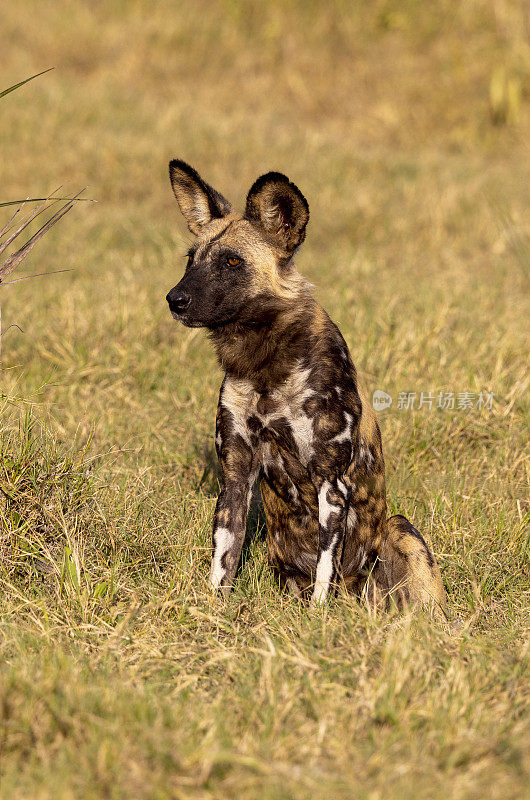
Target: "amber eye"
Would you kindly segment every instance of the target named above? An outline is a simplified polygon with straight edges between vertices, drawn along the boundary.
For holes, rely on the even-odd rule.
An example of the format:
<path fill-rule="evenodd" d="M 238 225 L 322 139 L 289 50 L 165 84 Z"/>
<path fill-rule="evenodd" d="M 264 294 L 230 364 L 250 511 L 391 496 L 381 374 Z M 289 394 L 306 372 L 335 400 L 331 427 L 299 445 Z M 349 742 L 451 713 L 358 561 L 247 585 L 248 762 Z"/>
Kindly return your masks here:
<path fill-rule="evenodd" d="M 234 256 L 229 256 L 227 259 L 227 264 L 231 267 L 235 267 L 241 264 L 241 258 Z"/>
<path fill-rule="evenodd" d="M 193 254 L 188 254 L 187 257 L 187 267 L 189 267 L 193 262 Z"/>

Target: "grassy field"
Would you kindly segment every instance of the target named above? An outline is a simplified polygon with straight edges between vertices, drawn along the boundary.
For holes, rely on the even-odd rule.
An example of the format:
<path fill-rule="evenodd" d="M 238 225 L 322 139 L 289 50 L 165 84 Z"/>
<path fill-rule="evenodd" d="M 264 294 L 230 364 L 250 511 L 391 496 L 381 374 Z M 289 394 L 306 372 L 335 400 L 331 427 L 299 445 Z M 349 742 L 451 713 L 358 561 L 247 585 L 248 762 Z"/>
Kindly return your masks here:
<path fill-rule="evenodd" d="M 60 184 L 72 192 L 87 184 L 94 203 L 80 203 L 38 246 L 25 264 L 25 275 L 62 268 L 73 272 L 1 286 L 2 322 L 0 473 L 0 796 L 10 800 L 50 798 L 367 798 L 523 798 L 529 783 L 528 651 L 528 342 L 530 247 L 530 20 L 528 6 L 509 0 L 329 2 L 69 2 L 37 4 L 24 0 L 2 7 L 0 61 L 3 87 L 50 66 L 57 68 L 2 100 L 0 201 L 44 195 Z M 226 603 L 213 603 L 207 590 L 211 522 L 217 488 L 213 435 L 220 373 L 204 332 L 176 326 L 163 299 L 182 273 L 189 238 L 170 190 L 166 162 L 174 156 L 184 158 L 240 206 L 253 179 L 270 168 L 286 172 L 310 200 L 311 220 L 297 266 L 317 287 L 317 296 L 341 328 L 368 387 L 389 392 L 394 404 L 379 414 L 386 454 L 390 509 L 408 515 L 435 547 L 449 596 L 453 626 L 442 627 L 417 614 L 374 616 L 358 601 L 343 596 L 313 612 L 280 595 L 267 565 L 259 514 L 254 516 L 236 589 Z M 438 392 L 455 392 L 455 409 L 437 409 Z M 414 409 L 399 408 L 400 393 L 416 393 Z M 494 394 L 492 408 L 478 408 L 479 392 Z M 435 395 L 433 407 L 418 408 L 421 392 Z M 458 408 L 463 392 L 473 393 L 473 408 Z"/>

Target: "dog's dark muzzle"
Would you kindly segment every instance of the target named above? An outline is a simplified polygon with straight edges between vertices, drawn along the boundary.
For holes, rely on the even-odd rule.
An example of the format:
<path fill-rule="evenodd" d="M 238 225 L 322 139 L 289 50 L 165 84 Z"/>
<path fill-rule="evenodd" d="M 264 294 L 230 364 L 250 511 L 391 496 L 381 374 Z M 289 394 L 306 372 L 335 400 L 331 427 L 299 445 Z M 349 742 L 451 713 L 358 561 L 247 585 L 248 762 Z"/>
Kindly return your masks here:
<path fill-rule="evenodd" d="M 191 296 L 176 287 L 167 294 L 166 299 L 169 305 L 170 311 L 174 314 L 179 315 L 186 311 L 189 307 L 191 302 Z"/>

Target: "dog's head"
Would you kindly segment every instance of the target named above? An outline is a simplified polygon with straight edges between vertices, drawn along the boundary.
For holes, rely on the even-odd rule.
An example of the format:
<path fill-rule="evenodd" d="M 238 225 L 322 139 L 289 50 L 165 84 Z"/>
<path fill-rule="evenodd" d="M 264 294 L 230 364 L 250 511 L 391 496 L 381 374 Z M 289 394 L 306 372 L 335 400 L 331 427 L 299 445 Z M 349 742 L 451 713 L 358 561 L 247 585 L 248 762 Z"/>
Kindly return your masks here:
<path fill-rule="evenodd" d="M 166 297 L 174 318 L 191 327 L 217 328 L 228 323 L 259 324 L 296 299 L 304 285 L 292 262 L 292 255 L 304 240 L 309 214 L 307 201 L 299 190 L 284 174 L 271 172 L 257 179 L 248 193 L 244 215 L 237 213 L 223 196 L 206 183 L 192 167 L 180 160 L 172 160 L 169 165 L 171 185 L 181 211 L 196 240 L 187 253 L 187 264 L 184 276 Z"/>

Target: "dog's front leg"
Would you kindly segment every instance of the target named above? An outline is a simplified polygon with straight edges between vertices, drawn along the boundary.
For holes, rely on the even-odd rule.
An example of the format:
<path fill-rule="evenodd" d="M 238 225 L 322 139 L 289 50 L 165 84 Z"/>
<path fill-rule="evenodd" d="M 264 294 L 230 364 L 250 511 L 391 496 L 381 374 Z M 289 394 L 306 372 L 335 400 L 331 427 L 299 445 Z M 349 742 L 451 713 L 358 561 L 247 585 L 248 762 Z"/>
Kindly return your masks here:
<path fill-rule="evenodd" d="M 250 476 L 237 481 L 231 480 L 224 483 L 220 494 L 218 498 L 214 517 L 213 534 L 213 552 L 209 580 L 212 589 L 221 591 L 226 597 L 230 592 L 237 569 L 245 536 L 248 511 L 252 488 Z"/>
<path fill-rule="evenodd" d="M 324 603 L 330 591 L 330 587 L 336 585 L 340 571 L 340 563 L 345 533 L 348 497 L 347 486 L 337 477 L 323 479 L 319 477 L 315 482 L 318 494 L 319 526 L 319 543 L 314 587 L 311 602 L 312 606 Z"/>
<path fill-rule="evenodd" d="M 232 386 L 232 395 L 228 391 L 229 399 L 225 397 L 227 383 L 226 378 L 221 389 L 216 424 L 216 449 L 220 464 L 222 476 L 222 488 L 218 498 L 214 517 L 212 559 L 209 580 L 211 588 L 216 591 L 220 590 L 225 596 L 229 594 L 237 570 L 246 531 L 247 517 L 252 495 L 252 490 L 258 469 L 255 452 L 246 427 L 246 416 L 241 410 L 242 401 L 236 402 L 233 395 L 237 395 Z"/>

